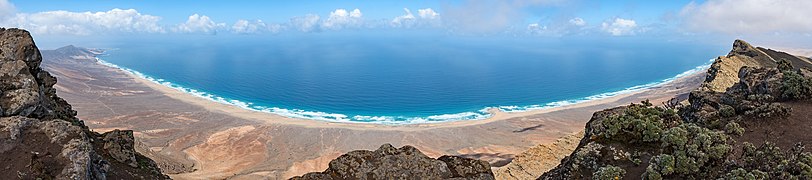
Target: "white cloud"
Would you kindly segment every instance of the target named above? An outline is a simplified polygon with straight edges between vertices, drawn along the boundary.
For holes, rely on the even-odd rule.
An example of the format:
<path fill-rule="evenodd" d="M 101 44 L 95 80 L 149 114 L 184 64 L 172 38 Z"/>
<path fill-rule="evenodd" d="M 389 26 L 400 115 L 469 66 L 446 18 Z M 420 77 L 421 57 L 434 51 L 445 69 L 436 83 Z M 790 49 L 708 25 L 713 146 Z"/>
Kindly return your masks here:
<path fill-rule="evenodd" d="M 9 16 L 14 14 L 16 10 L 15 6 L 7 0 L 0 0 L 0 18 L 5 18 L 3 17 Z"/>
<path fill-rule="evenodd" d="M 345 28 L 359 27 L 363 23 L 362 14 L 359 9 L 355 9 L 351 11 L 348 11 L 344 9 L 337 9 L 329 14 L 331 15 L 320 25 L 324 28 L 327 29 L 337 30 Z"/>
<path fill-rule="evenodd" d="M 581 18 L 577 17 L 574 18 L 569 20 L 569 23 L 576 26 L 584 26 L 586 25 L 586 21 Z"/>
<path fill-rule="evenodd" d="M 610 22 L 606 22 L 602 23 L 601 29 L 609 33 L 614 36 L 634 35 L 637 27 L 637 23 L 634 20 L 618 18 L 615 18 L 614 20 Z"/>
<path fill-rule="evenodd" d="M 196 14 L 192 14 L 194 15 L 189 16 L 186 22 L 180 24 L 173 28 L 173 32 L 186 33 L 195 33 L 216 34 L 219 29 L 225 27 L 225 23 L 217 23 L 210 19 L 208 16 Z"/>
<path fill-rule="evenodd" d="M 427 8 L 425 9 L 418 9 L 418 13 L 421 18 L 426 19 L 438 19 L 440 16 L 440 14 L 436 12 L 432 9 L 431 8 Z"/>
<path fill-rule="evenodd" d="M 395 27 L 408 27 L 412 26 L 415 19 L 415 17 L 408 8 L 403 8 L 403 9 L 405 12 L 405 14 L 400 16 L 395 17 L 391 22 L 391 25 Z"/>
<path fill-rule="evenodd" d="M 290 26 L 295 29 L 302 32 L 307 32 L 318 31 L 317 27 L 320 17 L 317 15 L 312 14 L 308 14 L 304 16 L 295 17 L 291 18 L 290 22 Z"/>
<path fill-rule="evenodd" d="M 157 23 L 161 18 L 157 16 L 147 15 L 142 14 L 133 9 L 121 10 L 123 9 L 114 9 L 104 12 L 80 12 L 58 11 L 49 11 L 36 13 L 32 14 L 20 13 L 7 17 L 1 22 L 2 26 L 24 28 L 36 34 L 59 34 L 80 35 L 103 34 L 128 33 L 161 33 L 165 32 L 164 28 Z"/>
<path fill-rule="evenodd" d="M 411 11 L 407 8 L 403 8 L 405 14 L 398 16 L 394 18 L 390 21 L 390 26 L 395 27 L 414 28 L 412 27 L 441 26 L 441 19 L 440 14 L 436 12 L 430 8 L 422 9 L 418 9 L 418 16 L 414 16 Z"/>
<path fill-rule="evenodd" d="M 533 34 L 537 34 L 542 33 L 547 30 L 547 27 L 545 26 L 541 26 L 540 24 L 536 23 L 532 23 L 527 26 L 527 29 L 528 33 Z"/>
<path fill-rule="evenodd" d="M 260 20 L 256 20 L 252 22 L 247 20 L 242 20 L 242 19 L 237 21 L 233 24 L 231 28 L 232 32 L 239 34 L 256 34 L 268 32 L 273 33 L 277 33 L 282 30 L 281 25 L 277 24 L 267 24 Z"/>
<path fill-rule="evenodd" d="M 680 14 L 684 19 L 686 27 L 690 30 L 697 31 L 702 31 L 719 32 L 732 34 L 753 33 L 778 33 L 783 32 L 800 33 L 802 34 L 812 32 L 812 9 L 812 1 L 808 0 L 782 0 L 778 1 L 772 0 L 709 0 L 705 2 L 697 4 L 693 2 L 683 8 Z"/>

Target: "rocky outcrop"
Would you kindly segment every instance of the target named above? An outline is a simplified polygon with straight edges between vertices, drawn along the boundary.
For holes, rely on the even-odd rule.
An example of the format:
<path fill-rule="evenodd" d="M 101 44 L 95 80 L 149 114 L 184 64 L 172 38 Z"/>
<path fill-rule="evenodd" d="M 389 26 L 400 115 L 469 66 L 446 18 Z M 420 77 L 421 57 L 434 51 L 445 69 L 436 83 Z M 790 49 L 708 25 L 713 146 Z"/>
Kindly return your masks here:
<path fill-rule="evenodd" d="M 774 57 L 765 53 L 765 49 L 757 49 L 738 39 L 724 63 L 733 64 L 755 63 L 754 67 L 742 65 L 736 72 L 735 81 L 721 92 L 709 87 L 717 84 L 722 77 L 718 70 L 710 70 L 706 86 L 691 93 L 686 106 L 668 107 L 655 107 L 646 102 L 596 112 L 585 127 L 585 133 L 577 148 L 556 167 L 542 175 L 538 179 L 713 179 L 810 179 L 812 175 L 812 153 L 803 149 L 803 143 L 808 143 L 810 138 L 803 127 L 812 126 L 812 121 L 808 121 L 809 112 L 795 112 L 784 104 L 810 109 L 812 97 L 812 77 L 804 76 L 804 70 L 810 63 L 789 60 L 784 57 L 772 64 Z M 762 141 L 752 143 L 764 143 L 758 148 L 744 137 L 757 138 L 765 136 L 772 137 L 776 136 L 796 138 L 792 140 L 781 139 L 778 145 Z M 717 62 L 714 66 L 719 67 L 721 63 Z M 789 132 L 793 136 L 783 136 Z"/>
<path fill-rule="evenodd" d="M 76 113 L 67 102 L 57 96 L 54 87 L 58 80 L 40 68 L 42 57 L 29 33 L 19 29 L 0 29 L 0 157 L 3 163 L 0 167 L 0 177 L 30 179 L 169 179 L 162 174 L 152 161 L 136 153 L 133 149 L 133 137 L 130 131 L 116 131 L 104 134 L 100 134 L 90 131 L 80 120 L 75 117 Z"/>
<path fill-rule="evenodd" d="M 797 70 L 808 72 L 812 69 L 812 61 L 808 58 L 793 55 L 783 52 L 761 47 L 755 47 L 742 40 L 735 40 L 732 50 L 725 56 L 721 56 L 716 59 L 708 70 L 706 81 L 702 85 L 702 89 L 720 93 L 724 92 L 733 85 L 739 81 L 738 72 L 742 67 L 763 68 L 777 68 L 780 61 L 786 61 Z"/>
<path fill-rule="evenodd" d="M 777 65 L 775 60 L 766 53 L 759 49 L 742 40 L 735 40 L 732 49 L 727 56 L 721 56 L 716 59 L 708 70 L 708 74 L 705 82 L 701 87 L 714 92 L 724 92 L 729 87 L 738 82 L 738 73 L 739 69 L 746 66 L 751 67 L 776 67 Z"/>
<path fill-rule="evenodd" d="M 538 177 L 543 173 L 557 166 L 563 158 L 570 154 L 576 147 L 583 136 L 583 131 L 576 134 L 566 136 L 550 144 L 539 144 L 529 149 L 514 157 L 510 163 L 495 170 L 494 173 L 496 178 L 505 180 L 510 179 L 522 180 L 523 179 L 534 179 Z"/>
<path fill-rule="evenodd" d="M 424 179 L 494 179 L 492 172 L 488 163 L 484 161 L 452 156 L 443 156 L 437 159 L 430 158 L 411 146 L 404 146 L 400 148 L 396 148 L 389 144 L 385 144 L 375 151 L 361 150 L 353 151 L 343 155 L 331 161 L 327 170 L 320 172 L 308 173 L 302 176 L 291 178 L 294 179 L 413 179 L 417 178 Z"/>

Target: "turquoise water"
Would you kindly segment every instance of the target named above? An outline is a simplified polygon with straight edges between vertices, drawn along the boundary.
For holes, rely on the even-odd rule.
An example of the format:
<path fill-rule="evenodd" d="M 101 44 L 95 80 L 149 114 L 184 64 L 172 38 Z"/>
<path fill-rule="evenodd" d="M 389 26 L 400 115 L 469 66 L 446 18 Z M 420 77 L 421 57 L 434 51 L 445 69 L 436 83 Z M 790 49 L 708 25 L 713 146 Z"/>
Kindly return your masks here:
<path fill-rule="evenodd" d="M 491 116 L 485 110 L 491 106 L 506 111 L 521 111 L 559 106 L 613 95 L 656 85 L 688 72 L 704 70 L 710 59 L 726 51 L 727 47 L 723 46 L 668 42 L 631 40 L 596 40 L 542 41 L 537 39 L 505 38 L 445 37 L 425 38 L 366 35 L 329 37 L 314 36 L 288 36 L 213 38 L 201 40 L 185 40 L 181 38 L 149 38 L 110 45 L 112 49 L 99 58 L 109 64 L 135 73 L 145 78 L 215 101 L 286 116 L 329 121 L 392 124 L 408 124 L 482 119 Z"/>

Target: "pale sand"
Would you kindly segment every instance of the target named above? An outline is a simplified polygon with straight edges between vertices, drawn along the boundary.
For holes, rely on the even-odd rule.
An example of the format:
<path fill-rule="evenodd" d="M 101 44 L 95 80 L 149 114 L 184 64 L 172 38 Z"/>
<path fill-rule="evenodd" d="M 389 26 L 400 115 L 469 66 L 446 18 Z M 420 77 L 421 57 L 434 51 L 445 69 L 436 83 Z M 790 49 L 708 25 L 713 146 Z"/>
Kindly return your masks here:
<path fill-rule="evenodd" d="M 397 147 L 405 145 L 415 146 L 425 154 L 432 157 L 448 154 L 481 159 L 491 162 L 495 167 L 507 164 L 514 156 L 535 145 L 554 142 L 559 138 L 581 131 L 594 111 L 649 99 L 656 104 L 696 88 L 704 76 L 700 73 L 676 80 L 661 86 L 602 99 L 554 108 L 516 113 L 506 113 L 493 110 L 494 116 L 484 120 L 460 121 L 443 123 L 412 125 L 392 125 L 341 123 L 289 118 L 211 101 L 145 80 L 120 70 L 94 63 L 79 63 L 69 60 L 56 61 L 47 59 L 42 66 L 58 78 L 57 88 L 58 94 L 69 102 L 89 127 L 96 131 L 106 131 L 114 129 L 132 129 L 143 146 L 138 151 L 156 160 L 165 172 L 175 179 L 220 179 L 224 178 L 247 179 L 280 179 L 303 174 L 307 172 L 324 170 L 331 159 L 349 151 L 360 149 L 375 149 L 384 143 L 390 143 Z"/>
<path fill-rule="evenodd" d="M 390 125 L 367 123 L 352 123 L 332 122 L 317 120 L 303 119 L 287 117 L 275 114 L 250 110 L 233 105 L 216 102 L 189 94 L 139 77 L 130 73 L 122 72 L 139 82 L 161 92 L 165 95 L 187 103 L 203 107 L 210 111 L 226 113 L 233 116 L 265 123 L 292 125 L 297 125 L 309 127 L 326 128 L 344 128 L 360 130 L 368 129 L 400 131 L 406 131 L 425 130 L 435 128 L 442 128 L 468 126 L 486 124 L 492 122 L 514 118 L 523 117 L 563 110 L 576 108 L 580 108 L 604 104 L 611 102 L 615 102 L 621 99 L 639 95 L 648 90 L 637 90 L 605 98 L 586 101 L 574 104 L 543 109 L 539 109 L 521 112 L 504 112 L 494 108 L 488 110 L 493 116 L 486 119 L 478 120 L 466 120 L 436 123 L 400 125 Z M 684 79 L 678 79 L 677 81 L 684 81 Z"/>

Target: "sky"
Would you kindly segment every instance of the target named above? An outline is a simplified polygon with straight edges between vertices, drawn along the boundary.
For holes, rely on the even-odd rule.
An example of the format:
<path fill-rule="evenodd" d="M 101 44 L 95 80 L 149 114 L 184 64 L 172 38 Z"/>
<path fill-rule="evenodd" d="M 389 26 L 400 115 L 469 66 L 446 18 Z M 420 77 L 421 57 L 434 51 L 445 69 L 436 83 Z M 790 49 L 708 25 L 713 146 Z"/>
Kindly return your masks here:
<path fill-rule="evenodd" d="M 371 31 L 397 34 L 405 32 L 428 32 L 452 35 L 482 37 L 498 36 L 517 37 L 536 37 L 540 39 L 549 39 L 573 37 L 590 38 L 638 38 L 642 37 L 666 39 L 723 39 L 744 38 L 771 44 L 780 44 L 790 46 L 805 46 L 812 38 L 812 12 L 807 9 L 812 6 L 811 0 L 709 0 L 699 1 L 677 0 L 661 1 L 639 0 L 590 1 L 586 0 L 460 0 L 438 1 L 417 0 L 411 1 L 360 0 L 340 1 L 295 1 L 291 0 L 263 1 L 235 0 L 231 1 L 151 0 L 120 0 L 116 1 L 94 0 L 0 0 L 0 27 L 17 27 L 29 30 L 36 37 L 138 36 L 143 35 L 257 35 L 322 34 Z"/>

